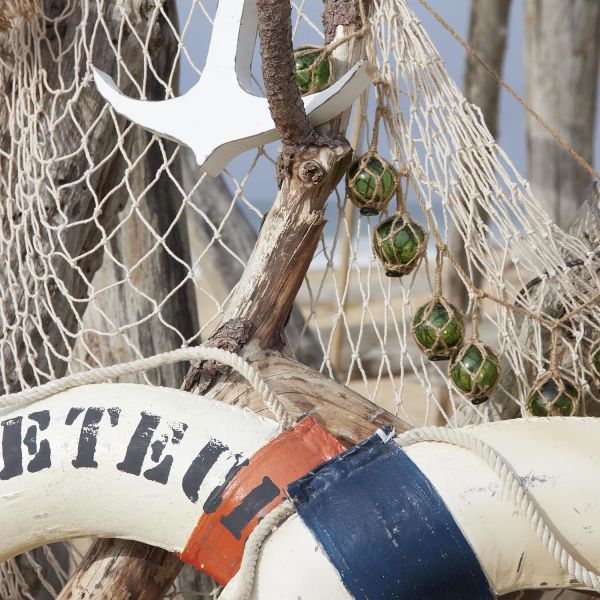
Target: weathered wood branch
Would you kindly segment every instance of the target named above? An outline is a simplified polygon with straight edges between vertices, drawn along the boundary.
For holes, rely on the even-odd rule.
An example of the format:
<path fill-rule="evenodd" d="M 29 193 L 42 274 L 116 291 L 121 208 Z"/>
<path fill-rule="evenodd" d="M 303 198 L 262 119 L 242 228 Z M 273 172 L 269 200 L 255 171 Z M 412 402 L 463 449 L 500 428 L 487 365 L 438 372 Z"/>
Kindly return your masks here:
<path fill-rule="evenodd" d="M 316 141 L 316 134 L 307 117 L 295 77 L 291 15 L 291 5 L 288 1 L 274 0 L 257 0 L 260 44 L 264 85 L 272 117 L 283 143 L 280 159 L 282 169 L 279 173 L 280 179 L 286 176 L 285 171 L 296 152 Z"/>
<path fill-rule="evenodd" d="M 224 302 L 241 279 L 258 237 L 258 233 L 252 225 L 237 202 L 232 207 L 232 195 L 222 177 L 214 178 L 206 176 L 200 183 L 191 200 L 193 204 L 202 214 L 194 210 L 190 211 L 189 218 L 190 241 L 193 253 L 204 256 L 201 262 L 202 283 L 219 302 Z M 297 361 L 319 371 L 323 361 L 323 350 L 318 340 L 306 322 L 297 304 L 294 304 L 290 318 L 285 329 L 285 337 L 289 347 Z M 182 162 L 182 185 L 186 192 L 192 191 L 197 181 L 197 168 L 192 152 L 182 147 L 180 151 Z M 220 231 L 220 237 L 217 242 L 214 238 L 214 227 Z"/>
<path fill-rule="evenodd" d="M 281 356 L 277 350 L 281 346 L 282 332 L 299 288 L 309 266 L 324 224 L 325 202 L 341 178 L 351 159 L 352 150 L 344 139 L 327 146 L 309 145 L 289 159 L 289 168 L 279 172 L 283 178 L 279 194 L 260 231 L 257 243 L 241 281 L 226 311 L 222 325 L 209 343 L 234 349 L 256 364 L 291 412 L 298 415 L 310 410 L 333 434 L 350 443 L 356 443 L 384 423 L 392 423 L 404 430 L 403 423 L 385 411 L 376 407 L 360 396 L 307 368 Z M 144 555 L 143 545 L 133 542 L 119 542 L 106 547 L 100 542 L 61 598 L 68 598 L 77 593 L 87 593 L 86 598 L 108 598 L 119 600 L 129 594 L 128 586 L 136 586 L 133 596 L 151 600 L 161 597 L 180 568 L 166 551 L 153 554 L 154 564 L 128 561 L 128 554 Z M 183 388 L 195 392 L 201 384 L 206 396 L 256 406 L 253 393 L 233 375 L 202 363 L 191 368 Z M 341 65 L 355 62 L 362 55 L 362 40 L 355 39 L 338 49 L 336 59 Z M 356 30 L 356 18 L 350 19 L 345 12 L 346 3 L 332 2 L 330 8 L 342 7 L 344 14 L 334 16 L 337 35 L 343 36 Z M 327 135 L 336 140 L 343 135 L 349 117 L 347 113 L 328 126 Z M 285 78 L 293 78 L 293 61 L 288 60 L 292 70 L 283 75 L 277 74 L 278 86 L 285 90 Z M 136 583 L 145 578 L 151 582 L 148 587 L 138 587 Z M 158 572 L 164 585 L 162 590 L 155 586 Z M 282 366 L 275 376 L 269 375 L 278 363 Z M 271 102 L 274 90 L 267 88 Z M 265 365 L 259 362 L 266 357 Z M 291 51 L 291 44 L 284 47 Z"/>

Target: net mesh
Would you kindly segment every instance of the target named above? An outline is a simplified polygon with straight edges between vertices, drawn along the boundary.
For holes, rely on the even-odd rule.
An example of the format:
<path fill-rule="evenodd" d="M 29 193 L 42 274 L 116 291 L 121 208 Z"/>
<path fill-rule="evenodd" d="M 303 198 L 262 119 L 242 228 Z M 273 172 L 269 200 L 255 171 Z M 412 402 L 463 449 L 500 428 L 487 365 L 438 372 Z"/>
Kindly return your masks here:
<path fill-rule="evenodd" d="M 151 355 L 203 341 L 214 330 L 255 242 L 260 222 L 276 193 L 273 171 L 277 144 L 241 155 L 217 180 L 200 175 L 188 150 L 152 135 L 118 116 L 94 91 L 91 64 L 111 74 L 126 95 L 158 100 L 180 95 L 179 77 L 199 78 L 205 54 L 194 40 L 208 38 L 217 1 L 192 0 L 172 2 L 131 0 L 84 2 L 69 0 L 62 3 L 44 2 L 38 19 L 16 20 L 0 37 L 0 222 L 0 378 L 2 393 L 18 391 L 70 373 Z M 381 217 L 360 216 L 339 187 L 328 203 L 326 228 L 287 329 L 288 351 L 300 360 L 334 377 L 415 426 L 437 424 L 461 425 L 522 414 L 532 382 L 555 364 L 583 389 L 582 413 L 596 415 L 598 393 L 588 356 L 600 326 L 598 310 L 598 215 L 593 206 L 566 232 L 556 226 L 487 129 L 479 110 L 465 101 L 417 18 L 404 0 L 375 0 L 368 46 L 371 61 L 377 65 L 384 85 L 377 99 L 373 93 L 355 109 L 353 139 L 363 149 L 372 141 L 376 102 L 388 107 L 379 137 L 379 152 L 405 173 L 406 205 L 412 217 L 430 232 L 430 245 L 420 269 L 402 279 L 389 278 L 371 251 L 371 234 Z M 474 405 L 452 387 L 445 362 L 429 362 L 410 335 L 414 312 L 436 294 L 436 248 L 443 248 L 455 228 L 461 233 L 470 269 L 459 276 L 470 293 L 471 305 L 459 307 L 478 329 L 480 338 L 500 356 L 502 372 L 499 385 L 487 403 Z M 35 550 L 2 565 L 0 581 L 1 598 L 55 598 L 88 541 Z M 323 42 L 316 7 L 303 0 L 293 3 L 297 46 Z M 217 597 L 218 590 L 186 570 L 171 597 Z M 186 365 L 174 365 L 132 378 L 136 381 L 180 387 Z M 446 252 L 441 281 L 456 269 L 454 257 Z M 472 285 L 477 270 L 485 276 L 483 290 Z M 255 86 L 260 91 L 260 71 L 256 68 Z"/>

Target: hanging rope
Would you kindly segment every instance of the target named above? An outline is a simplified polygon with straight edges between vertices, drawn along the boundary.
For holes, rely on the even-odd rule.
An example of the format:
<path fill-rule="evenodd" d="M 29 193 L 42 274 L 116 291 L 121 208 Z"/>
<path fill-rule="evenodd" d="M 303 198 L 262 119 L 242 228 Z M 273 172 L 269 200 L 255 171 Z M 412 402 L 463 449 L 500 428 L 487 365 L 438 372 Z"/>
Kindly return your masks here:
<path fill-rule="evenodd" d="M 546 549 L 569 575 L 585 586 L 600 592 L 600 575 L 588 569 L 573 557 L 563 546 L 559 540 L 559 535 L 545 519 L 536 501 L 522 484 L 520 478 L 511 465 L 490 446 L 473 435 L 457 429 L 427 427 L 407 432 L 397 437 L 397 442 L 404 447 L 423 442 L 441 442 L 461 447 L 473 452 L 483 459 L 492 469 L 499 479 L 502 488 L 513 503 L 524 514 L 535 533 Z"/>
<path fill-rule="evenodd" d="M 184 348 L 129 362 L 86 371 L 58 379 L 36 387 L 0 397 L 0 411 L 4 412 L 23 407 L 63 391 L 80 386 L 105 382 L 118 377 L 138 373 L 178 362 L 198 360 L 210 360 L 218 362 L 230 367 L 245 378 L 262 398 L 266 407 L 272 412 L 276 420 L 282 428 L 288 428 L 293 424 L 294 420 L 263 379 L 259 371 L 239 355 L 220 349 L 200 346 L 192 348 Z"/>

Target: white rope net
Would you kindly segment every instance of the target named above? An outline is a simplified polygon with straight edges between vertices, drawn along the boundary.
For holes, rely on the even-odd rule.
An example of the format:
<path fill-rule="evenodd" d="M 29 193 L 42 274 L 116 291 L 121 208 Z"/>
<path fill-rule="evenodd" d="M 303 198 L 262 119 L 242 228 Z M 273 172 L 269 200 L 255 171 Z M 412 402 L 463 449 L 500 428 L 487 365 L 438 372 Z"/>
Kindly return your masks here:
<path fill-rule="evenodd" d="M 273 169 L 277 144 L 249 152 L 235 160 L 217 181 L 201 176 L 187 150 L 150 134 L 115 114 L 96 93 L 91 76 L 92 64 L 111 74 L 127 96 L 159 100 L 181 94 L 179 79 L 200 77 L 216 0 L 180 0 L 178 19 L 171 2 L 65 0 L 45 3 L 42 16 L 25 22 L 18 19 L 0 35 L 0 265 L 0 388 L 5 395 L 70 374 L 198 344 L 213 332 L 252 249 L 262 217 L 276 193 Z M 287 330 L 290 354 L 341 381 L 415 426 L 464 424 L 520 415 L 533 381 L 550 367 L 552 347 L 549 324 L 561 320 L 554 362 L 584 390 L 580 414 L 595 414 L 598 394 L 589 363 L 590 346 L 598 339 L 598 212 L 590 211 L 567 233 L 557 227 L 489 133 L 477 108 L 467 103 L 406 0 L 376 0 L 371 23 L 370 58 L 387 84 L 388 120 L 379 145 L 380 153 L 409 173 L 414 189 L 408 196 L 408 211 L 431 233 L 427 259 L 413 275 L 392 280 L 370 251 L 372 231 L 379 217 L 363 217 L 347 203 L 342 186 L 328 202 L 328 224 Z M 460 232 L 470 268 L 461 277 L 471 294 L 471 305 L 460 307 L 471 317 L 475 299 L 480 299 L 481 339 L 498 353 L 503 367 L 500 384 L 487 403 L 475 406 L 450 386 L 446 362 L 430 362 L 419 350 L 409 334 L 414 311 L 435 293 L 435 242 L 447 244 L 454 229 Z M 84 542 L 33 551 L 5 564 L 0 579 L 0 598 L 55 598 L 80 558 Z M 297 0 L 294 5 L 294 31 L 298 45 L 321 43 L 320 6 Z M 187 571 L 171 597 L 217 597 L 218 590 Z M 128 379 L 180 387 L 187 365 L 172 365 Z M 354 125 L 365 148 L 370 139 L 374 115 L 372 99 Z M 472 285 L 476 270 L 483 274 L 485 298 Z M 444 281 L 455 267 L 445 259 Z M 257 92 L 260 88 L 260 68 L 255 64 Z"/>

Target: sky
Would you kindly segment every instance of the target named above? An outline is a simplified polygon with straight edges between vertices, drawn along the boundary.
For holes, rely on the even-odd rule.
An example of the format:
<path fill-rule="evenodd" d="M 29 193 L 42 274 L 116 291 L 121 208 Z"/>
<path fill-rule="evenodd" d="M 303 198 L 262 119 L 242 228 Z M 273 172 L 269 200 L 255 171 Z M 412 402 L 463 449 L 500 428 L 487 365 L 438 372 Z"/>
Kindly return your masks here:
<path fill-rule="evenodd" d="M 525 110 L 503 90 L 502 90 L 500 108 L 499 142 L 520 172 L 526 176 L 525 129 Z M 465 58 L 465 51 L 435 20 L 417 0 L 409 0 L 410 5 L 422 22 L 442 56 L 449 72 L 462 87 Z M 524 0 L 513 0 L 512 4 L 508 43 L 504 73 L 505 80 L 523 95 L 522 41 L 523 35 L 522 19 Z M 205 57 L 210 37 L 210 27 L 205 16 L 196 7 L 184 38 L 186 48 L 195 63 L 201 65 Z M 443 16 L 462 37 L 466 39 L 468 32 L 470 0 L 429 0 L 431 5 Z M 262 171 L 271 168 L 268 164 L 260 167 L 259 172 L 249 181 L 248 192 L 259 199 L 262 194 L 271 195 L 272 191 L 265 183 L 267 178 L 272 179 L 272 172 Z M 182 92 L 192 86 L 199 76 L 184 60 L 181 72 Z M 318 22 L 322 6 L 321 0 L 306 0 L 304 7 L 308 15 Z M 189 14 L 193 0 L 178 0 L 180 20 Z M 247 156 L 236 160 L 231 169 L 241 172 L 249 165 L 251 157 Z M 595 144 L 595 166 L 600 168 L 600 136 L 596 127 Z M 208 12 L 213 14 L 216 0 L 203 0 Z M 306 39 L 307 43 L 316 43 L 316 38 Z"/>

